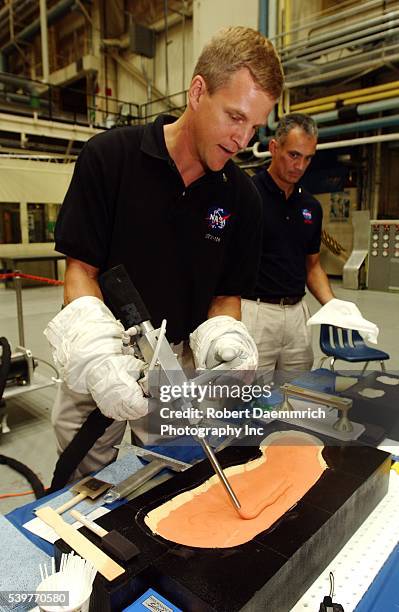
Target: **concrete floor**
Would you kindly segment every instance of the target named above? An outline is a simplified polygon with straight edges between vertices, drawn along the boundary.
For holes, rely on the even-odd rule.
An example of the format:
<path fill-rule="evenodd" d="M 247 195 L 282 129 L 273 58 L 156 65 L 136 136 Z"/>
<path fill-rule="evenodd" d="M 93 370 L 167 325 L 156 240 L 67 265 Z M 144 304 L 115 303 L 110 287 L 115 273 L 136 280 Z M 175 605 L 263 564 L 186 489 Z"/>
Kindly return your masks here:
<path fill-rule="evenodd" d="M 45 486 L 49 486 L 56 459 L 55 443 L 50 421 L 51 410 L 55 394 L 55 386 L 19 395 L 7 401 L 9 419 L 10 433 L 0 434 L 0 453 L 14 458 L 29 466 L 40 478 Z M 341 282 L 333 281 L 333 287 L 336 297 L 356 302 L 364 317 L 376 323 L 380 329 L 378 346 L 390 354 L 391 358 L 387 364 L 389 370 L 397 373 L 399 369 L 399 319 L 398 314 L 399 302 L 397 294 L 368 291 L 354 291 L 342 289 Z M 23 289 L 23 302 L 25 337 L 25 343 L 37 358 L 51 361 L 51 353 L 42 332 L 47 323 L 59 310 L 62 300 L 62 287 L 41 287 Z M 6 466 L 0 465 L 0 511 L 4 514 L 34 499 L 33 495 L 5 498 L 1 498 L 3 494 L 28 491 L 29 487 L 24 478 Z M 18 345 L 18 327 L 17 323 L 15 295 L 13 290 L 0 288 L 0 335 L 5 335 L 13 348 Z M 315 367 L 318 366 L 321 354 L 318 344 L 319 328 L 313 328 L 313 342 L 315 354 Z M 50 378 L 53 374 L 50 368 L 41 363 L 37 370 Z M 318 304 L 311 295 L 307 298 L 312 314 L 318 310 Z M 350 365 L 340 361 L 339 369 L 350 369 Z"/>

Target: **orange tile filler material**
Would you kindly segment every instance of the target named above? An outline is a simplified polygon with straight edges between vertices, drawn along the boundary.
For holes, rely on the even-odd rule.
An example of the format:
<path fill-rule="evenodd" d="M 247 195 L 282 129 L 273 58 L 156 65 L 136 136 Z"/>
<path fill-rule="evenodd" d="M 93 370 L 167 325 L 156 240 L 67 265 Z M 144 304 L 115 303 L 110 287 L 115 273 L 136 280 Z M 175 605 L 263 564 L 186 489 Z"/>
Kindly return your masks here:
<path fill-rule="evenodd" d="M 183 492 L 148 513 L 144 521 L 153 532 L 168 540 L 191 547 L 212 548 L 232 547 L 247 542 L 272 525 L 303 497 L 306 492 L 317 482 L 327 467 L 322 455 L 323 446 L 321 441 L 309 434 L 293 431 L 273 433 L 264 440 L 261 445 L 262 456 L 245 464 L 230 467 L 224 470 L 245 514 L 254 518 L 247 520 L 240 518 L 215 475 L 193 490 Z"/>

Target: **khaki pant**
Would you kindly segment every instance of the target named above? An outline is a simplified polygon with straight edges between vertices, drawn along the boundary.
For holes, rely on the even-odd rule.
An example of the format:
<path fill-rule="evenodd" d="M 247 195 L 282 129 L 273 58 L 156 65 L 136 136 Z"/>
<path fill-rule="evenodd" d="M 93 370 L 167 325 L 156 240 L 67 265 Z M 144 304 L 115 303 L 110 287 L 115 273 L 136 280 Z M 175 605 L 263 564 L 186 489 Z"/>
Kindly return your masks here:
<path fill-rule="evenodd" d="M 255 340 L 259 354 L 259 360 L 258 371 L 260 375 L 269 373 L 275 370 L 284 371 L 296 371 L 310 370 L 313 363 L 313 352 L 311 342 L 311 329 L 305 325 L 310 316 L 310 312 L 304 300 L 292 306 L 283 306 L 252 300 L 242 300 L 242 320 Z"/>
<path fill-rule="evenodd" d="M 59 387 L 52 413 L 52 422 L 56 438 L 58 455 L 62 452 L 74 437 L 91 412 L 95 409 L 96 405 L 89 394 L 80 394 L 70 390 L 63 382 Z M 127 425 L 127 421 L 114 421 L 96 442 L 79 465 L 70 480 L 75 480 L 101 468 L 115 460 L 118 452 L 113 446 L 121 443 Z M 194 368 L 192 354 L 187 343 L 182 343 L 172 348 L 178 356 L 180 362 L 184 368 Z M 147 416 L 137 420 L 129 422 L 134 438 L 135 443 L 146 442 L 145 427 Z"/>

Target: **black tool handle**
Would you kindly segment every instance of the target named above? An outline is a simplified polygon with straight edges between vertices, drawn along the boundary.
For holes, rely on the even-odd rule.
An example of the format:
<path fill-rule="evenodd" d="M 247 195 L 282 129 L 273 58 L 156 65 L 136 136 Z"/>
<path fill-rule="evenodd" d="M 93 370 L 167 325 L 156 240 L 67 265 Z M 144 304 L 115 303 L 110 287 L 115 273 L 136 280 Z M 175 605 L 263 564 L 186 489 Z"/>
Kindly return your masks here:
<path fill-rule="evenodd" d="M 126 329 L 150 320 L 150 316 L 144 303 L 140 295 L 132 282 L 123 265 L 119 265 L 103 273 L 99 278 L 99 283 L 105 300 L 108 304 L 113 313 L 122 323 Z"/>

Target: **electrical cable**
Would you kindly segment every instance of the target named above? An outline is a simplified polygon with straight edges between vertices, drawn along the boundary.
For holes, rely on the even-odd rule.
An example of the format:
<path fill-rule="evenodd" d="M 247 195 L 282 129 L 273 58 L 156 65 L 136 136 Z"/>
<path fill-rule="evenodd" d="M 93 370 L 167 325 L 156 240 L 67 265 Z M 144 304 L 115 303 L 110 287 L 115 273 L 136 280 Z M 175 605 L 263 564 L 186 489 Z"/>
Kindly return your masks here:
<path fill-rule="evenodd" d="M 41 358 L 34 356 L 33 355 L 33 360 L 43 363 L 53 369 L 56 374 L 57 380 L 61 379 L 60 378 L 59 373 L 57 369 L 54 365 L 47 361 Z"/>
<path fill-rule="evenodd" d="M 24 496 L 33 494 L 33 490 L 30 490 L 28 491 L 16 493 L 9 493 L 1 494 L 0 496 L 0 500 L 14 497 Z"/>
<path fill-rule="evenodd" d="M 24 476 L 32 486 L 33 492 L 38 500 L 45 495 L 45 490 L 43 484 L 34 472 L 25 465 L 15 459 L 0 454 L 0 464 L 8 466 Z M 11 349 L 8 340 L 4 337 L 0 337 L 0 345 L 2 349 L 0 369 L 0 403 L 2 398 L 6 384 L 11 362 Z"/>
<path fill-rule="evenodd" d="M 330 591 L 329 595 L 332 599 L 334 595 L 334 574 L 331 572 L 329 572 L 330 587 Z"/>
<path fill-rule="evenodd" d="M 28 481 L 31 485 L 36 498 L 39 499 L 45 495 L 45 491 L 44 486 L 36 474 L 25 465 L 13 458 L 2 455 L 0 455 L 0 464 L 5 465 L 16 471 L 24 476 Z"/>
<path fill-rule="evenodd" d="M 32 490 L 21 492 L 8 493 L 0 494 L 0 500 L 3 499 L 23 496 L 30 495 L 34 494 L 33 488 Z"/>
<path fill-rule="evenodd" d="M 102 414 L 100 410 L 96 407 L 89 415 L 81 427 L 60 455 L 56 464 L 51 484 L 48 493 L 52 493 L 64 487 L 70 479 L 74 471 L 97 440 L 114 421 L 114 420 Z"/>
<path fill-rule="evenodd" d="M 344 612 L 344 609 L 342 605 L 333 601 L 334 593 L 334 574 L 331 572 L 329 572 L 330 590 L 329 595 L 324 597 L 322 602 L 320 603 L 319 612 Z"/>

